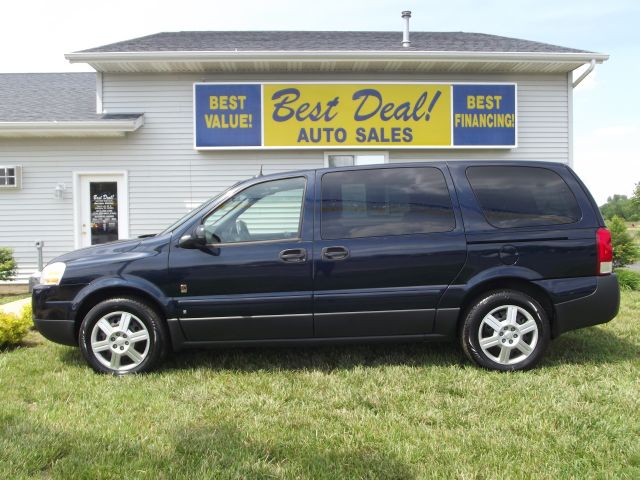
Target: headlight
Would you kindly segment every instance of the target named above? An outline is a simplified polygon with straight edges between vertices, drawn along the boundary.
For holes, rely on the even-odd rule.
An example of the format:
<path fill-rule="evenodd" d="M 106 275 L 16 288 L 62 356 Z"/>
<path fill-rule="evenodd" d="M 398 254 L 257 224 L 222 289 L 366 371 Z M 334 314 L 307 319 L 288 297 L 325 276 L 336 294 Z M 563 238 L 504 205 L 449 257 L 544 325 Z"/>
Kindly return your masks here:
<path fill-rule="evenodd" d="M 40 277 L 40 284 L 45 285 L 59 285 L 65 271 L 66 267 L 65 263 L 61 262 L 56 262 L 50 264 L 43 268 Z"/>

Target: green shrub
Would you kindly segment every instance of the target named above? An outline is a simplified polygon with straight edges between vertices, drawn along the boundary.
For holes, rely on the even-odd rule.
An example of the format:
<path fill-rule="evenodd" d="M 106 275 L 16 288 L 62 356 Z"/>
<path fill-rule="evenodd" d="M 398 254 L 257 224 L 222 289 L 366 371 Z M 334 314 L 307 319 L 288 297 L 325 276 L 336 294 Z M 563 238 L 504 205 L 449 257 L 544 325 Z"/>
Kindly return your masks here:
<path fill-rule="evenodd" d="M 33 320 L 32 303 L 28 303 L 23 309 L 21 313 L 21 320 L 29 324 L 31 329 L 34 329 Z"/>
<path fill-rule="evenodd" d="M 626 290 L 640 291 L 640 273 L 631 270 L 625 269 L 616 269 L 617 278 L 621 289 Z"/>
<path fill-rule="evenodd" d="M 0 281 L 8 280 L 15 275 L 17 266 L 12 254 L 12 250 L 5 248 L 0 248 Z"/>
<path fill-rule="evenodd" d="M 19 344 L 32 326 L 32 322 L 31 318 L 26 319 L 24 315 L 20 316 L 0 311 L 0 346 L 6 346 Z"/>
<path fill-rule="evenodd" d="M 613 262 L 615 267 L 621 267 L 635 262 L 638 258 L 639 254 L 638 247 L 636 246 L 632 237 L 628 231 L 625 221 L 620 216 L 614 216 L 608 223 L 608 227 L 611 232 L 614 257 Z"/>

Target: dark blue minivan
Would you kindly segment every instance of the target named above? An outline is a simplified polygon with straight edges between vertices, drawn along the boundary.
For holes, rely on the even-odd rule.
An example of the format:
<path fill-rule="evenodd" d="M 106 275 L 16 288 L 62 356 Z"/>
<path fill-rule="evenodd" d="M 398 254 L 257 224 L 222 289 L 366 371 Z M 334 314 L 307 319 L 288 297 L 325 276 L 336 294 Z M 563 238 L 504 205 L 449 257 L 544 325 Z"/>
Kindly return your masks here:
<path fill-rule="evenodd" d="M 366 341 L 418 341 L 459 338 L 468 359 L 483 367 L 502 371 L 529 369 L 539 362 L 550 340 L 569 330 L 604 323 L 615 317 L 619 306 L 619 288 L 612 266 L 611 237 L 592 197 L 574 172 L 564 164 L 498 161 L 413 163 L 310 170 L 257 177 L 231 187 L 154 236 L 93 246 L 61 256 L 45 266 L 32 296 L 36 328 L 50 341 L 79 346 L 88 363 L 99 372 L 118 374 L 148 371 L 159 365 L 168 352 L 188 347 L 309 344 Z"/>

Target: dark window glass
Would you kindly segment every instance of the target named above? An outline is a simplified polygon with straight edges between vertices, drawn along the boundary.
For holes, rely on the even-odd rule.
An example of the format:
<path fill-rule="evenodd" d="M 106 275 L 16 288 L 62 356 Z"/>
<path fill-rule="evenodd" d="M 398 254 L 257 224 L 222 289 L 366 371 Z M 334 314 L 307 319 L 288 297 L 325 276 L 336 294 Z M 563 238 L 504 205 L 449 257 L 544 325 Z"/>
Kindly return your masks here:
<path fill-rule="evenodd" d="M 323 239 L 353 238 L 377 236 L 414 234 L 451 231 L 456 225 L 449 194 L 443 174 L 439 169 L 432 167 L 419 168 L 391 168 L 327 173 L 322 176 L 322 203 L 321 234 Z"/>
<path fill-rule="evenodd" d="M 117 182 L 90 182 L 90 210 L 91 232 L 91 243 L 92 245 L 105 243 L 118 240 L 118 212 L 117 207 L 118 203 Z"/>
<path fill-rule="evenodd" d="M 18 178 L 19 180 L 18 172 L 16 167 L 8 167 L 2 166 L 4 167 L 0 167 L 0 186 L 5 187 L 14 187 L 18 185 Z"/>
<path fill-rule="evenodd" d="M 478 201 L 488 221 L 496 227 L 506 228 L 576 223 L 581 217 L 581 211 L 573 194 L 563 179 L 556 173 L 548 169 L 536 167 L 490 166 L 468 167 L 466 174 Z"/>

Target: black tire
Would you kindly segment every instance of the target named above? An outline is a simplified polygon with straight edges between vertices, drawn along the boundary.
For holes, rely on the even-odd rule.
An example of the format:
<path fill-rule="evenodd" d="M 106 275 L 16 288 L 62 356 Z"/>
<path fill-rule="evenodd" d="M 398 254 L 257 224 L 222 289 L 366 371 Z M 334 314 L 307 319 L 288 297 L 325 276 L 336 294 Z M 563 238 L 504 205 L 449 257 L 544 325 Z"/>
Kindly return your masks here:
<path fill-rule="evenodd" d="M 97 372 L 119 375 L 148 372 L 160 365 L 168 353 L 169 337 L 166 326 L 160 314 L 148 304 L 136 298 L 120 297 L 105 300 L 97 304 L 87 313 L 80 327 L 78 339 L 83 356 L 90 366 Z M 125 317 L 129 318 L 127 331 L 121 329 Z M 111 326 L 113 333 L 107 334 L 107 323 Z M 95 348 L 92 347 L 92 334 Z M 100 327 L 95 326 L 102 320 Z M 118 368 L 113 367 L 117 362 Z"/>
<path fill-rule="evenodd" d="M 534 367 L 541 359 L 550 341 L 550 323 L 547 313 L 537 300 L 518 290 L 499 290 L 485 293 L 476 298 L 465 314 L 460 334 L 460 339 L 463 350 L 468 358 L 479 366 L 492 370 L 505 371 L 526 370 Z M 535 321 L 535 328 L 531 321 Z M 515 323 L 511 326 L 510 321 Z"/>

